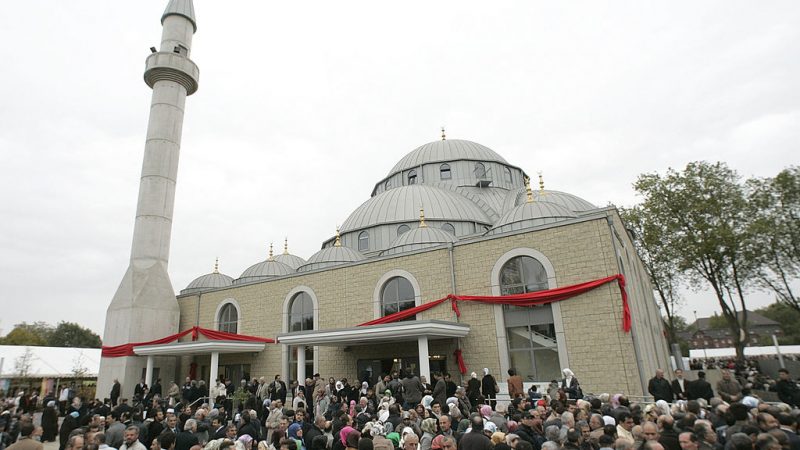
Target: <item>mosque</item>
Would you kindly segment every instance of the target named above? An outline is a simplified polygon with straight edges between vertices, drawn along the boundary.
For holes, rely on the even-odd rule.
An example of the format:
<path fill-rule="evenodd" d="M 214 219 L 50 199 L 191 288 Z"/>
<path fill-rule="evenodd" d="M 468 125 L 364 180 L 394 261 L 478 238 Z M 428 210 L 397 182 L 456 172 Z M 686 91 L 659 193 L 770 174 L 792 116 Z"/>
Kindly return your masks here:
<path fill-rule="evenodd" d="M 380 374 L 403 368 L 428 377 L 434 372 L 449 372 L 456 380 L 487 368 L 504 387 L 508 369 L 514 368 L 527 383 L 544 384 L 561 377 L 561 368 L 571 368 L 586 393 L 619 392 L 646 396 L 646 384 L 657 368 L 669 367 L 669 355 L 659 311 L 647 274 L 616 208 L 599 207 L 572 194 L 546 189 L 540 174 L 537 188 L 531 188 L 527 173 L 485 145 L 445 136 L 407 152 L 374 186 L 367 200 L 347 216 L 340 228 L 307 258 L 291 254 L 287 243 L 237 274 L 224 275 L 217 269 L 194 280 L 176 296 L 160 266 L 166 263 L 173 191 L 145 181 L 152 133 L 179 133 L 161 140 L 180 143 L 180 127 L 154 126 L 154 114 L 166 121 L 182 120 L 183 101 L 197 88 L 196 66 L 187 58 L 196 24 L 192 0 L 171 0 L 161 20 L 165 31 L 161 49 L 149 58 L 145 80 L 154 89 L 131 265 L 108 311 L 98 394 L 116 377 L 131 391 L 140 374 L 146 379 L 182 380 L 187 374 L 204 380 L 283 376 L 286 380 L 304 379 L 312 374 L 375 381 Z M 153 190 L 162 193 L 169 207 L 152 211 Z M 181 111 L 159 111 L 173 91 Z M 158 308 L 158 324 L 145 319 Z M 165 219 L 155 225 L 153 215 Z"/>

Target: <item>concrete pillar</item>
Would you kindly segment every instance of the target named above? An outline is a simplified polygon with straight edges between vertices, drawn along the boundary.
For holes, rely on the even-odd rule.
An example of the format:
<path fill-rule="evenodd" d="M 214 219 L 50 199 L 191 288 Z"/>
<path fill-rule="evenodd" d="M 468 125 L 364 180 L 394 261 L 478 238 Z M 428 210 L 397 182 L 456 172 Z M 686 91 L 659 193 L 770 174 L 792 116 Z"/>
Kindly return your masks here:
<path fill-rule="evenodd" d="M 419 368 L 419 375 L 420 377 L 424 376 L 430 382 L 432 382 L 430 371 L 429 356 L 428 340 L 427 336 L 419 336 L 418 339 Z"/>
<path fill-rule="evenodd" d="M 154 356 L 148 354 L 147 358 L 145 376 L 145 383 L 149 388 L 152 384 L 152 380 L 154 361 Z"/>
<path fill-rule="evenodd" d="M 219 352 L 212 352 L 211 355 L 210 369 L 209 382 L 209 386 L 216 386 L 216 380 L 218 377 Z"/>
<path fill-rule="evenodd" d="M 305 371 L 306 367 L 306 358 L 305 345 L 301 345 L 297 347 L 297 376 L 298 384 L 301 385 L 303 384 L 306 377 Z"/>

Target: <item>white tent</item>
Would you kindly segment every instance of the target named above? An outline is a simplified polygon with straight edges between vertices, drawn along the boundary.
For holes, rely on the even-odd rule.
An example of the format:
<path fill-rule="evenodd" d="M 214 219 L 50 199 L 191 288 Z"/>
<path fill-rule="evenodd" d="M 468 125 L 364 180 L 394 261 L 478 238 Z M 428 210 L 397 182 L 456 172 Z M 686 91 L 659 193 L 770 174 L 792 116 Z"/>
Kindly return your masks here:
<path fill-rule="evenodd" d="M 691 348 L 689 359 L 700 358 L 713 358 L 736 357 L 736 352 L 734 347 L 727 348 L 692 349 Z M 760 347 L 745 347 L 744 352 L 746 356 L 777 356 L 776 346 L 762 346 Z M 780 353 L 783 355 L 795 355 L 800 354 L 800 345 L 780 345 Z"/>
<path fill-rule="evenodd" d="M 79 376 L 85 378 L 92 378 L 98 376 L 101 354 L 101 349 L 27 346 L 18 346 L 0 345 L 0 379 L 18 378 L 23 371 L 27 377 L 40 378 L 62 378 Z"/>

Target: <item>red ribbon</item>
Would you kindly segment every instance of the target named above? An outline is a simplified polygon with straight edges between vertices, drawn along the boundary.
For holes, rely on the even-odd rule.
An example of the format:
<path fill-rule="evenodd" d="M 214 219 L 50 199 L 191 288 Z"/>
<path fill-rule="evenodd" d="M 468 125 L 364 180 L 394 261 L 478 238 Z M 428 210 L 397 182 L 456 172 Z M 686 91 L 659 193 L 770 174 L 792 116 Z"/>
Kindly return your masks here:
<path fill-rule="evenodd" d="M 254 342 L 275 343 L 274 339 L 225 332 L 199 327 L 193 327 L 184 331 L 155 340 L 144 342 L 131 343 L 114 346 L 102 346 L 101 356 L 111 358 L 129 356 L 135 356 L 134 347 L 152 345 L 161 345 L 171 343 L 191 333 L 191 337 L 192 341 L 196 341 L 201 334 L 210 340 L 217 340 L 240 341 Z"/>
<path fill-rule="evenodd" d="M 455 357 L 458 364 L 459 370 L 462 375 L 466 374 L 467 370 L 466 366 L 464 362 L 461 349 L 456 349 L 453 353 Z"/>

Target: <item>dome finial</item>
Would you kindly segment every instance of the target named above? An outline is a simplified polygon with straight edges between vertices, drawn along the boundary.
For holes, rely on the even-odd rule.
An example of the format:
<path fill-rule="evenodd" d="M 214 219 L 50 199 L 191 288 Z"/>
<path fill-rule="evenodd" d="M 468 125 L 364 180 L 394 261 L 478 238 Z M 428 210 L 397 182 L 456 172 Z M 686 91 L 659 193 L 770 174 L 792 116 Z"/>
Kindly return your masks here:
<path fill-rule="evenodd" d="M 270 242 L 268 260 L 270 261 L 274 260 L 273 248 L 273 244 L 274 243 Z"/>
<path fill-rule="evenodd" d="M 542 195 L 546 194 L 545 193 L 544 183 L 542 173 L 540 170 L 538 173 L 539 180 L 540 194 Z"/>
<path fill-rule="evenodd" d="M 441 128 L 441 135 L 442 141 L 446 140 L 445 128 L 443 125 Z"/>
<path fill-rule="evenodd" d="M 334 244 L 334 247 L 341 247 L 341 243 L 340 230 L 338 225 L 337 224 L 336 231 L 336 236 Z"/>
<path fill-rule="evenodd" d="M 218 269 L 219 263 L 219 257 L 216 257 L 213 273 L 219 273 Z"/>
<path fill-rule="evenodd" d="M 531 204 L 534 200 L 532 190 L 530 184 L 530 178 L 526 176 L 524 178 L 524 182 L 526 190 L 527 196 L 527 202 Z"/>
<path fill-rule="evenodd" d="M 284 242 L 284 250 L 283 254 L 286 255 L 288 255 L 289 254 L 288 249 L 288 237 L 285 237 Z"/>
<path fill-rule="evenodd" d="M 426 228 L 427 226 L 424 215 L 424 208 L 420 208 L 420 222 L 419 227 L 422 228 Z"/>

